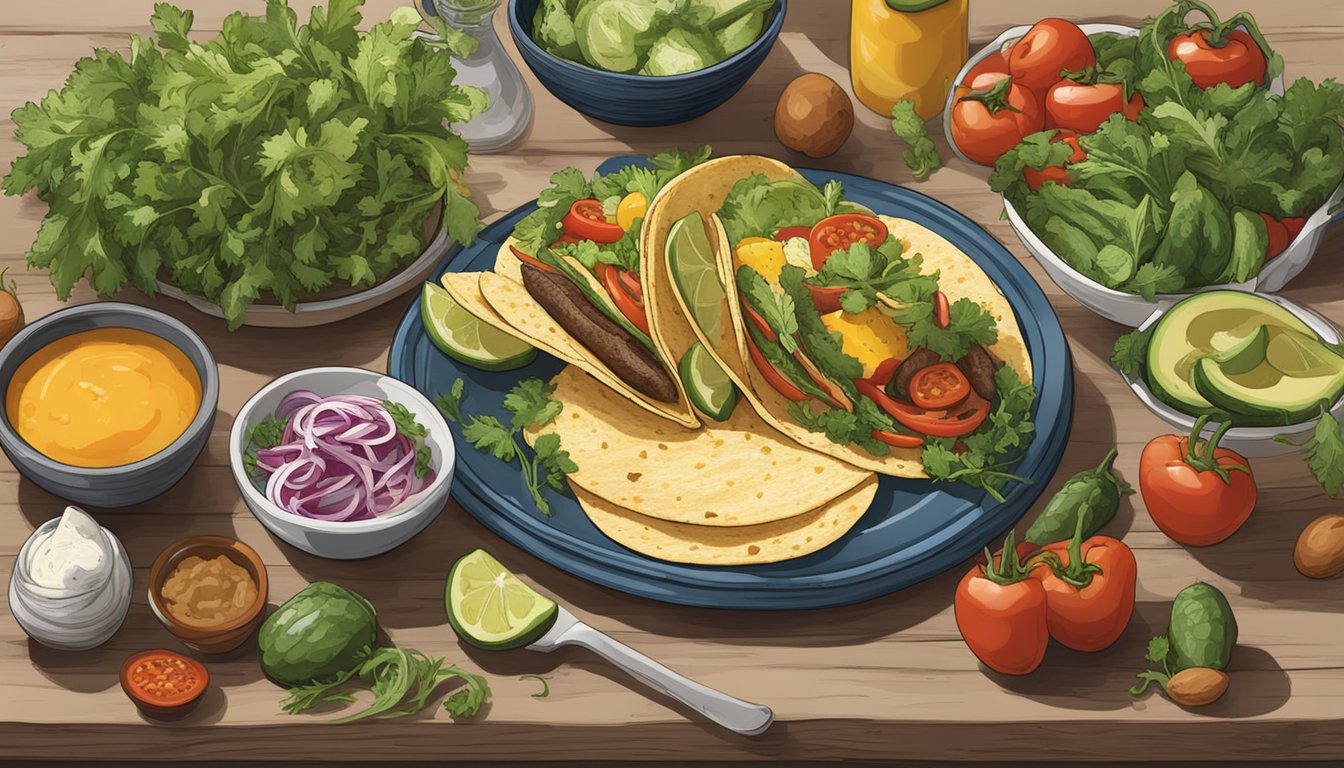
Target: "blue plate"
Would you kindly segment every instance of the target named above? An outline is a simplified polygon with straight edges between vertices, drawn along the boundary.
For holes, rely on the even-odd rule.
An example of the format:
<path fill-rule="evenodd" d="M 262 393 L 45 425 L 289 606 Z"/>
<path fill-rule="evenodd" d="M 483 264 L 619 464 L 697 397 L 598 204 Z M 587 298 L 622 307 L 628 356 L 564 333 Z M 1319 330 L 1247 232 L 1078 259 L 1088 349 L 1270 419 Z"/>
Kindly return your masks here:
<path fill-rule="evenodd" d="M 847 198 L 881 213 L 914 220 L 939 233 L 976 261 L 1002 290 L 1014 308 L 1030 352 L 1038 394 L 1034 410 L 1037 434 L 1015 471 L 1031 481 L 1008 486 L 1003 504 L 967 486 L 883 477 L 874 503 L 849 533 L 820 552 L 782 563 L 732 567 L 678 565 L 649 558 L 617 545 L 596 529 L 572 497 L 551 493 L 554 517 L 545 518 L 536 511 L 516 462 L 509 465 L 464 444 L 458 425 L 452 427 L 461 447 L 451 496 L 482 524 L 506 540 L 558 568 L 607 587 L 665 602 L 728 609 L 810 609 L 852 604 L 897 591 L 964 563 L 1021 517 L 1044 489 L 1059 465 L 1072 421 L 1073 387 L 1071 359 L 1062 328 L 1043 292 L 1016 259 L 985 231 L 955 210 L 914 191 L 863 177 L 828 171 L 801 169 L 801 173 L 818 185 L 833 177 L 843 182 Z M 388 372 L 432 397 L 447 390 L 458 376 L 466 380 L 465 412 L 505 417 L 501 398 L 518 380 L 534 376 L 549 380 L 565 364 L 544 354 L 524 369 L 497 373 L 485 372 L 459 363 L 440 352 L 423 331 L 417 299 L 407 310 L 391 346 Z M 536 207 L 530 202 L 487 228 L 473 245 L 450 254 L 437 272 L 490 270 L 497 250 L 519 220 Z M 605 174 L 638 160 L 630 156 L 607 159 L 598 169 Z"/>

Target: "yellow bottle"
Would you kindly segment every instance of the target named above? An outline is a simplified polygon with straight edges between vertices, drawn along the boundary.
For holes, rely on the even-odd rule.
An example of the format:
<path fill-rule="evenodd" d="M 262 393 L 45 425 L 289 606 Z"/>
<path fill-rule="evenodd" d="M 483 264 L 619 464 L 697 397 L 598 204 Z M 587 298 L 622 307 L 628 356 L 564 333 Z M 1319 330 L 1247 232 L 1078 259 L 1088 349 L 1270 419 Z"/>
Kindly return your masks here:
<path fill-rule="evenodd" d="M 860 101 L 879 114 L 890 115 L 894 103 L 903 99 L 913 99 L 918 114 L 927 121 L 941 111 L 954 77 L 968 58 L 968 0 L 852 0 L 850 63 L 853 88 Z"/>

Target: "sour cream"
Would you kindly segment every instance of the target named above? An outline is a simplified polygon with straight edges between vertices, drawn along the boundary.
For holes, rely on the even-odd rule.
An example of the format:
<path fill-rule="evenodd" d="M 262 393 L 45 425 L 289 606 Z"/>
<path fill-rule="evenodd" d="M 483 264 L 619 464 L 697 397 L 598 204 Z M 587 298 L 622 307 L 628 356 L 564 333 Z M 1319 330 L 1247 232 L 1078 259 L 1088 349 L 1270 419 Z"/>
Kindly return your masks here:
<path fill-rule="evenodd" d="M 47 521 L 36 530 L 20 550 L 9 586 L 9 606 L 15 619 L 28 635 L 43 645 L 64 650 L 84 650 L 98 646 L 110 638 L 122 624 L 130 605 L 132 586 L 131 562 L 116 537 L 86 513 L 74 507 L 67 507 L 62 517 Z"/>

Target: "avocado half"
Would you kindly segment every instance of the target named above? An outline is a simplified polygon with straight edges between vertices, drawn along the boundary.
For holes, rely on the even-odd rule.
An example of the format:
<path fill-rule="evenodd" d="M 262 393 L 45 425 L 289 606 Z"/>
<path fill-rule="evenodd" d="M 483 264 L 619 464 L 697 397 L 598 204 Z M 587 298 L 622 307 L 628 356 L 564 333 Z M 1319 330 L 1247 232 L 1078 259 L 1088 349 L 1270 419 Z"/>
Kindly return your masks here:
<path fill-rule="evenodd" d="M 1213 404 L 1195 385 L 1194 370 L 1202 358 L 1233 353 L 1261 328 L 1290 330 L 1313 338 L 1317 335 L 1301 320 L 1279 304 L 1251 293 L 1227 290 L 1197 293 L 1176 304 L 1158 320 L 1149 344 L 1146 363 L 1148 385 L 1157 397 L 1182 412 L 1195 416 L 1225 411 L 1226 407 Z"/>
<path fill-rule="evenodd" d="M 1262 327 L 1260 337 L 1274 336 L 1261 348 L 1261 357 L 1257 364 L 1249 365 L 1254 346 L 1231 358 L 1206 357 L 1198 361 L 1193 370 L 1193 380 L 1196 390 L 1216 407 L 1234 416 L 1236 423 L 1247 426 L 1286 426 L 1308 421 L 1331 407 L 1344 392 L 1344 358 L 1319 341 L 1315 335 L 1307 336 L 1285 330 L 1269 331 Z M 1276 364 L 1276 349 L 1287 349 L 1282 356 L 1293 358 L 1293 365 Z"/>

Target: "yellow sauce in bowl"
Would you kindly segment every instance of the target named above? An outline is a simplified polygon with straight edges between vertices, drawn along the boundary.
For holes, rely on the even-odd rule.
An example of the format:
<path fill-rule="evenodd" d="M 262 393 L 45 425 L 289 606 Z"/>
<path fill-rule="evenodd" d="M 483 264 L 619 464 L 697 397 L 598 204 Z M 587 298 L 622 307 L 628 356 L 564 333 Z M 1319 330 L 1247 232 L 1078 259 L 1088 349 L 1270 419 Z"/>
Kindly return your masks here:
<path fill-rule="evenodd" d="M 174 570 L 163 584 L 160 593 L 167 605 L 167 610 L 178 622 L 208 627 L 222 626 L 240 618 L 250 610 L 258 597 L 258 585 L 247 570 L 223 554 L 209 559 L 193 556 L 186 557 Z"/>
<path fill-rule="evenodd" d="M 108 467 L 134 463 L 158 453 L 183 434 L 197 414 L 202 400 L 201 380 L 189 358 L 173 344 L 150 333 L 130 328 L 102 328 L 71 334 L 42 347 L 17 368 L 6 394 L 6 407 L 12 426 L 27 443 L 52 460 L 78 467 Z"/>

